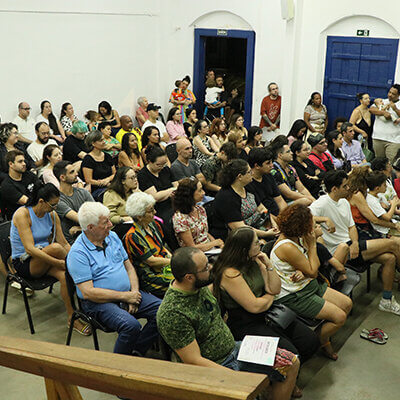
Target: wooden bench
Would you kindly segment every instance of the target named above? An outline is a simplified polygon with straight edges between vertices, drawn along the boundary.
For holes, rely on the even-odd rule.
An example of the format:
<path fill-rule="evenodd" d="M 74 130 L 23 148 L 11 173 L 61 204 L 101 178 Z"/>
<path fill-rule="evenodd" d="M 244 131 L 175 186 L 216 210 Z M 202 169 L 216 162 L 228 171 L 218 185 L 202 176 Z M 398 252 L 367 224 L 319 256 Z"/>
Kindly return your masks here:
<path fill-rule="evenodd" d="M 82 400 L 78 386 L 118 396 L 141 400 L 181 399 L 204 400 L 253 399 L 268 387 L 269 381 L 265 375 L 187 365 L 165 361 L 135 357 L 73 347 L 44 342 L 0 336 L 0 365 L 44 377 L 48 400 Z M 27 391 L 26 398 L 30 397 Z"/>

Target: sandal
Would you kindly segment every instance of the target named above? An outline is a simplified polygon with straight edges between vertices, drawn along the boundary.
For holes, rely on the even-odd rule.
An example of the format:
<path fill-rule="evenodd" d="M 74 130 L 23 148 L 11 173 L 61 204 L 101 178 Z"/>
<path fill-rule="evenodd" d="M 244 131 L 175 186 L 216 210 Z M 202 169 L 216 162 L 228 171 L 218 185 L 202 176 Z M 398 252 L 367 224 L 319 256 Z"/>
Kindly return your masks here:
<path fill-rule="evenodd" d="M 378 328 L 374 328 L 369 330 L 365 329 L 362 330 L 362 333 L 368 333 L 366 334 L 373 332 L 371 333 L 377 332 L 381 334 L 383 339 L 386 340 L 388 340 L 389 336 L 382 330 Z"/>
<path fill-rule="evenodd" d="M 333 351 L 332 346 L 330 341 L 327 341 L 325 344 L 321 345 L 321 350 L 324 356 L 334 361 L 337 361 L 338 357 L 338 354 Z"/>
<path fill-rule="evenodd" d="M 370 331 L 364 332 L 364 329 L 359 336 L 364 339 L 380 345 L 383 345 L 387 343 L 387 340 L 384 339 L 382 333 L 381 333 L 377 331 Z"/>
<path fill-rule="evenodd" d="M 81 322 L 82 326 L 80 329 L 76 327 L 75 323 L 74 322 L 73 330 L 84 336 L 89 336 L 93 333 L 92 332 L 91 328 L 89 324 L 82 324 L 82 322 L 80 321 L 78 322 Z M 70 328 L 70 323 L 68 323 L 68 328 Z M 77 322 L 76 320 L 75 322 Z"/>

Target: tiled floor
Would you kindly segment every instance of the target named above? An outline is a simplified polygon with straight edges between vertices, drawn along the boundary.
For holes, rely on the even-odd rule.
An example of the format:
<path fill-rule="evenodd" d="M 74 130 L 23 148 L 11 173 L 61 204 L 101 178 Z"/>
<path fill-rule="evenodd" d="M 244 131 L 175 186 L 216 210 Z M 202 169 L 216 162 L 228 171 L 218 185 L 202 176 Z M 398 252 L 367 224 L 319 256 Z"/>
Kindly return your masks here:
<path fill-rule="evenodd" d="M 377 306 L 380 296 L 380 283 L 375 281 L 375 276 L 373 272 L 372 292 L 366 295 L 364 277 L 362 282 L 356 289 L 354 295 L 355 306 L 353 312 L 346 324 L 336 335 L 333 341 L 334 347 L 339 350 L 339 360 L 334 362 L 317 355 L 302 367 L 298 382 L 300 387 L 304 388 L 303 400 L 337 400 L 369 400 L 376 399 L 395 400 L 399 399 L 400 377 L 400 317 L 378 311 Z M 65 311 L 56 286 L 52 295 L 46 291 L 38 292 L 30 301 L 36 331 L 36 335 L 30 335 L 21 294 L 12 289 L 10 291 L 7 314 L 0 316 L 0 335 L 18 337 L 64 344 L 67 332 Z M 0 400 L 18 400 L 26 398 L 33 400 L 46 399 L 43 378 L 0 367 Z M 361 339 L 359 333 L 363 327 L 370 328 L 380 327 L 388 333 L 390 338 L 386 345 L 380 346 Z M 100 350 L 112 352 L 116 333 L 106 334 L 99 331 Z M 94 346 L 91 337 L 83 337 L 74 332 L 71 345 L 90 349 Z M 109 395 L 81 389 L 84 400 L 102 400 L 116 398 Z M 0 295 L 2 300 L 4 280 L 0 277 Z M 395 293 L 400 301 L 400 294 L 396 289 Z"/>

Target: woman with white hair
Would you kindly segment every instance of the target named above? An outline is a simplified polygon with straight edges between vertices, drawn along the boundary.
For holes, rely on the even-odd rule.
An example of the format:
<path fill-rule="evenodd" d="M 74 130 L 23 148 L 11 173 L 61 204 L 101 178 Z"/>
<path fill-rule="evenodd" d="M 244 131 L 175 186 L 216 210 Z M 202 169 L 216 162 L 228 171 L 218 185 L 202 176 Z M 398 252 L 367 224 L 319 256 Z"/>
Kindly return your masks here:
<path fill-rule="evenodd" d="M 138 98 L 137 102 L 139 106 L 137 110 L 136 109 L 136 114 L 135 116 L 137 121 L 140 128 L 142 128 L 143 124 L 148 120 L 149 116 L 147 112 L 148 101 L 146 97 L 142 96 Z"/>
<path fill-rule="evenodd" d="M 155 211 L 154 207 L 155 203 L 153 196 L 143 192 L 137 192 L 130 195 L 125 206 L 126 212 L 133 220 L 133 226 L 127 233 L 125 237 L 125 244 L 130 260 L 135 267 L 139 278 L 141 289 L 158 297 L 162 298 L 168 288 L 170 283 L 173 278 L 170 267 L 171 254 L 165 246 L 164 241 L 164 235 L 160 224 L 154 219 Z"/>

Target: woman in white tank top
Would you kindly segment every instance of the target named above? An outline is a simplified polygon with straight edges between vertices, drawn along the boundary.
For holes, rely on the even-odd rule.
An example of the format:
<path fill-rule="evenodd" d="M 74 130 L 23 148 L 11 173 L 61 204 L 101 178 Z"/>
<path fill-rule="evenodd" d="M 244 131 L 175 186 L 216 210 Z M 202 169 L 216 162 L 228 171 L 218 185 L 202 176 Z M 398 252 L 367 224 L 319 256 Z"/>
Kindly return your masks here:
<path fill-rule="evenodd" d="M 271 252 L 270 259 L 281 279 L 281 292 L 276 297 L 276 301 L 289 307 L 299 315 L 309 318 L 325 320 L 319 332 L 319 337 L 323 352 L 328 357 L 334 360 L 338 358 L 332 347 L 330 340 L 331 336 L 343 326 L 352 307 L 352 302 L 350 298 L 326 286 L 326 282 L 322 284 L 316 279 L 320 263 L 317 255 L 315 234 L 313 228 L 313 217 L 308 207 L 297 204 L 289 206 L 280 213 L 277 219 L 277 223 L 281 233 Z"/>

